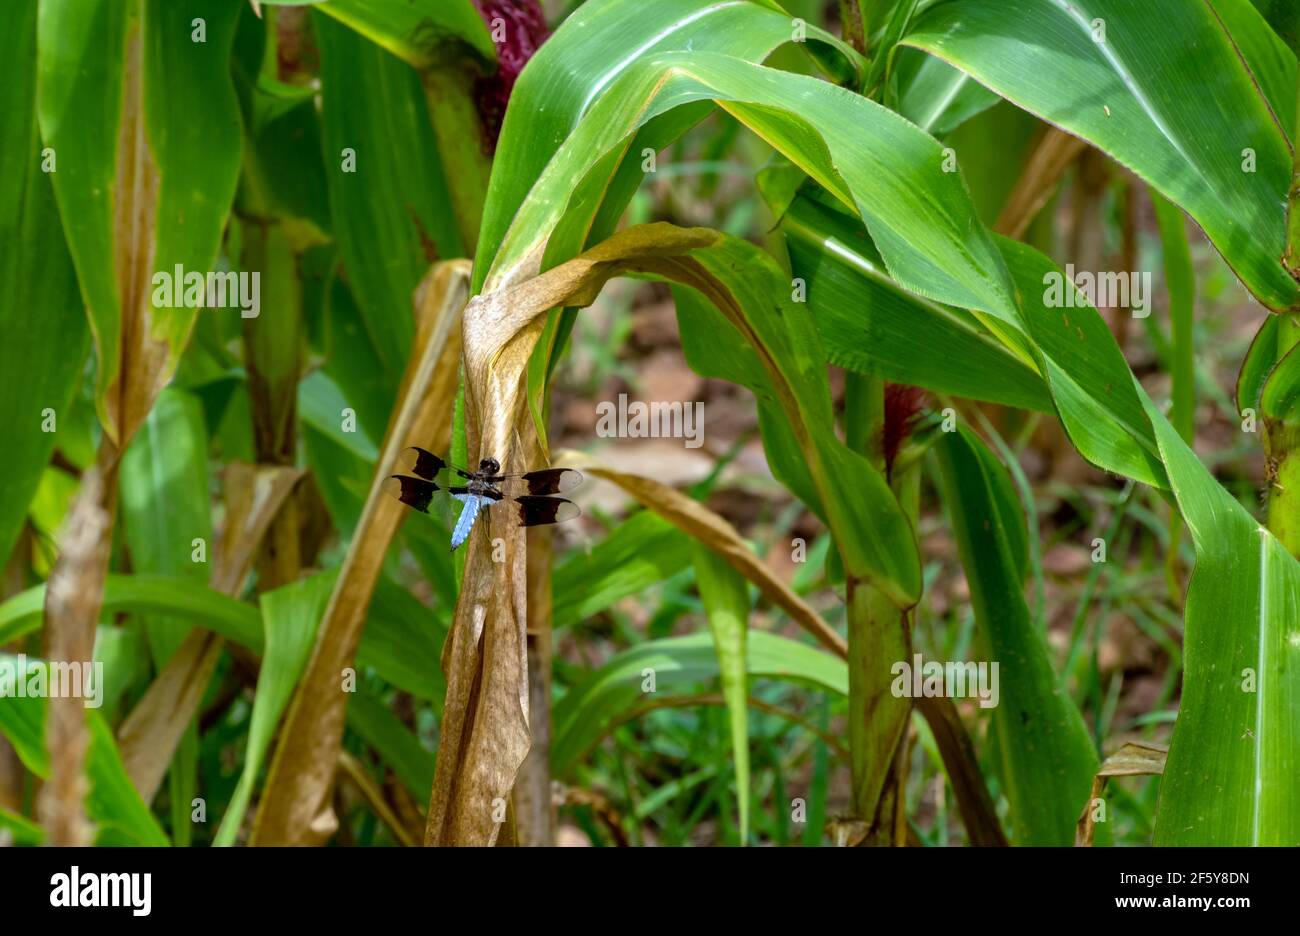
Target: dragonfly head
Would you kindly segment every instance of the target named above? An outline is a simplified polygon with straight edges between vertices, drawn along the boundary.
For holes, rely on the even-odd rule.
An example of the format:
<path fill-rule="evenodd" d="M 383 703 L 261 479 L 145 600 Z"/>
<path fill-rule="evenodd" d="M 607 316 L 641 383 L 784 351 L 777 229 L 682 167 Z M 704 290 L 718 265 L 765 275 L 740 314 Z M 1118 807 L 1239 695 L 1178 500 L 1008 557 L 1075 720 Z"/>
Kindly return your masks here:
<path fill-rule="evenodd" d="M 498 461 L 492 457 L 481 459 L 480 466 L 480 471 L 490 475 L 496 475 L 500 473 L 500 465 Z"/>

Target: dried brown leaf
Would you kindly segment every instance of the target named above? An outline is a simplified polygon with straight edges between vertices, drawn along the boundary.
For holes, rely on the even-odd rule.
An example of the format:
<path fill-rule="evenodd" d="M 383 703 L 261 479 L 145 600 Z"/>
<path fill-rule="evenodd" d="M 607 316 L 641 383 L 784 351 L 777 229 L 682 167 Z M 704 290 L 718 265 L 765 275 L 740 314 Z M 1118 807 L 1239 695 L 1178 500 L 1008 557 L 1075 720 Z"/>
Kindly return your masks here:
<path fill-rule="evenodd" d="M 519 842 L 527 846 L 545 846 L 554 844 L 556 815 L 553 805 L 550 755 L 551 739 L 552 601 L 551 582 L 553 551 L 553 530 L 544 526 L 530 529 L 527 534 L 527 570 L 528 586 L 527 609 L 527 652 L 531 747 L 519 771 L 514 790 L 517 830 Z"/>
<path fill-rule="evenodd" d="M 304 473 L 301 469 L 270 466 L 254 466 L 236 461 L 225 470 L 227 508 L 224 533 L 218 545 L 211 585 L 214 589 L 233 596 L 237 594 L 270 525 Z"/>
<path fill-rule="evenodd" d="M 1041 209 L 1045 206 L 1064 173 L 1088 145 L 1084 141 L 1055 127 L 1048 127 L 1039 138 L 1029 156 L 1014 189 L 1009 195 L 995 226 L 997 232 L 1014 239 L 1020 238 Z"/>
<path fill-rule="evenodd" d="M 1110 777 L 1124 776 L 1163 775 L 1168 749 L 1164 747 L 1143 742 L 1128 742 L 1103 762 L 1094 779 L 1091 794 L 1079 818 L 1076 830 L 1076 846 L 1092 847 L 1095 829 L 1094 802 L 1100 798 Z"/>
<path fill-rule="evenodd" d="M 973 744 L 953 701 L 949 698 L 922 696 L 914 700 L 915 706 L 930 727 L 942 757 L 972 846 L 1008 846 L 1007 840 L 978 764 Z"/>
<path fill-rule="evenodd" d="M 221 654 L 223 639 L 211 632 L 196 628 L 190 632 L 119 728 L 118 741 L 124 767 L 137 790 L 147 804 L 157 793 L 178 745 L 204 694 Z"/>
<path fill-rule="evenodd" d="M 120 347 L 112 364 L 101 361 L 101 372 L 111 369 L 115 375 L 98 403 L 104 430 L 94 471 L 86 474 L 78 501 L 69 518 L 69 541 L 52 571 L 46 601 L 44 636 L 46 658 L 52 661 L 91 661 L 116 509 L 118 467 L 122 449 L 146 416 L 155 397 L 170 375 L 168 344 L 152 335 L 150 291 L 159 177 L 148 146 L 145 127 L 142 38 L 138 29 L 128 36 L 122 66 L 123 98 L 118 130 L 117 176 L 113 201 L 114 256 L 121 312 Z M 81 844 L 90 834 L 82 816 L 83 766 L 86 738 L 81 700 L 57 699 L 52 702 L 46 728 L 52 775 L 42 795 L 40 808 L 49 844 Z M 97 531 L 100 542 L 91 542 L 91 530 Z"/>
<path fill-rule="evenodd" d="M 171 376 L 176 360 L 167 341 L 155 334 L 151 296 L 155 249 L 155 228 L 160 182 L 158 168 L 149 149 L 144 102 L 142 36 L 138 29 L 128 37 L 123 68 L 123 105 L 119 126 L 116 189 L 113 200 L 114 255 L 121 311 L 119 356 L 114 377 L 102 401 L 101 416 L 105 431 L 104 445 L 124 452 L 127 444 L 146 417 L 156 397 Z"/>
<path fill-rule="evenodd" d="M 393 471 L 399 451 L 414 442 L 441 450 L 449 443 L 460 352 L 460 314 L 468 294 L 470 264 L 462 259 L 434 265 L 416 295 L 417 336 L 400 392 L 400 404 L 388 428 L 367 500 L 317 635 L 313 653 L 295 692 L 272 760 L 266 787 L 257 813 L 251 841 L 256 844 L 320 844 L 333 826 L 332 791 L 344 725 L 347 694 L 340 690 L 341 672 L 353 663 L 369 605 L 388 547 L 406 513 L 401 503 L 382 493 L 382 483 Z"/>
<path fill-rule="evenodd" d="M 347 752 L 340 750 L 338 764 L 339 768 L 352 783 L 375 814 L 389 829 L 400 844 L 411 848 L 417 844 L 417 835 L 405 826 L 384 795 L 383 791 L 370 776 L 365 767 Z"/>
<path fill-rule="evenodd" d="M 699 502 L 671 487 L 651 479 L 614 470 L 581 453 L 566 451 L 557 455 L 557 463 L 615 483 L 645 507 L 658 514 L 684 532 L 721 556 L 742 575 L 757 586 L 764 595 L 832 652 L 844 660 L 848 658 L 847 642 L 780 579 L 753 551 L 729 522 Z"/>
<path fill-rule="evenodd" d="M 182 737 L 199 706 L 220 656 L 225 641 L 215 634 L 196 627 L 167 662 L 160 673 L 124 721 L 118 731 L 119 748 L 126 771 L 145 802 L 153 801 Z M 272 521 L 280 512 L 303 473 L 301 469 L 234 463 L 226 470 L 227 520 L 214 563 L 212 588 L 229 595 L 237 594 Z"/>
<path fill-rule="evenodd" d="M 44 658 L 51 663 L 79 663 L 92 661 L 97 623 L 108 562 L 116 484 L 115 465 L 105 473 L 97 468 L 86 473 L 79 495 L 67 519 L 61 539 L 62 552 L 48 582 L 45 601 Z M 91 829 L 84 815 L 83 802 L 87 788 L 82 768 L 89 739 L 85 725 L 84 699 L 74 697 L 51 698 L 45 728 L 46 745 L 50 755 L 50 776 L 38 800 L 38 817 L 46 832 L 46 843 L 53 845 L 90 845 Z"/>

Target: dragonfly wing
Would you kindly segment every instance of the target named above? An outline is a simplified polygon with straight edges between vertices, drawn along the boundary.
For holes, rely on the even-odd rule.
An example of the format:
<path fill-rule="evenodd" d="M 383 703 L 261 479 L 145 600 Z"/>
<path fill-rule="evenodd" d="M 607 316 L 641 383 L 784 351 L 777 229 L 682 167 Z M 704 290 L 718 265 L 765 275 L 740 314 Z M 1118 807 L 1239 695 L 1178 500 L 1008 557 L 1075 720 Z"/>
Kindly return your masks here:
<path fill-rule="evenodd" d="M 543 496 L 520 495 L 509 500 L 516 522 L 522 527 L 552 524 L 567 521 L 580 515 L 581 511 L 577 504 L 564 498 Z"/>
<path fill-rule="evenodd" d="M 458 493 L 451 495 L 463 504 L 461 512 L 452 534 L 451 543 L 451 549 L 455 550 L 468 538 L 476 520 L 484 499 L 480 495 L 464 493 Z"/>
<path fill-rule="evenodd" d="M 562 493 L 572 490 L 582 483 L 583 477 L 581 473 L 572 469 L 551 468 L 531 471 L 517 477 L 503 479 L 505 487 L 509 488 L 512 493 L 516 492 L 520 495 L 550 495 Z"/>
<path fill-rule="evenodd" d="M 415 446 L 409 446 L 399 454 L 399 460 L 403 469 L 411 474 L 429 481 L 434 481 L 440 471 L 444 471 L 448 465 L 440 457 L 422 448 Z"/>
<path fill-rule="evenodd" d="M 402 475 L 393 475 L 384 481 L 382 486 L 386 493 L 412 508 L 423 513 L 427 513 L 434 494 L 440 489 L 433 481 Z"/>

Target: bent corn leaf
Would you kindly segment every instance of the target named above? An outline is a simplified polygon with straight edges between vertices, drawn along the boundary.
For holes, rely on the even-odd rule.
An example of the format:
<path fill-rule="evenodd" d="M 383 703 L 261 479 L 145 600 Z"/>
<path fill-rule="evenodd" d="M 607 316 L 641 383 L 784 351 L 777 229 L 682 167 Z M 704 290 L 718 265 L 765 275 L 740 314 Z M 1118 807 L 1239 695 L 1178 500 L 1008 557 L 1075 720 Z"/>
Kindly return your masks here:
<path fill-rule="evenodd" d="M 957 0 L 937 4 L 921 17 L 905 41 L 960 68 L 1013 103 L 1093 143 L 1132 170 L 1191 215 L 1249 289 L 1274 310 L 1300 310 L 1300 287 L 1280 262 L 1286 242 L 1286 200 L 1293 162 L 1290 132 L 1296 112 L 1296 60 L 1247 0 L 1169 0 L 1159 3 L 1135 3 L 1128 0 Z M 1213 95 L 1189 93 L 1184 89 L 1199 86 L 1207 75 L 1214 75 Z"/>
<path fill-rule="evenodd" d="M 577 258 L 532 279 L 475 297 L 465 312 L 466 421 L 470 462 L 492 454 L 507 472 L 522 470 L 539 450 L 526 399 L 526 369 L 551 307 L 589 305 L 609 278 L 628 271 L 690 286 L 708 297 L 760 359 L 777 403 L 806 459 L 810 477 L 823 494 L 821 498 L 849 574 L 874 581 L 900 605 L 914 601 L 920 586 L 918 557 L 910 525 L 881 476 L 866 459 L 846 449 L 835 435 L 824 365 L 811 324 L 796 328 L 801 318 L 791 299 L 773 305 L 771 285 L 785 279 L 773 260 L 753 246 L 711 231 L 659 224 L 626 230 Z M 470 537 L 465 577 L 444 659 L 449 683 L 446 719 L 426 837 L 428 843 L 472 842 L 491 845 L 500 830 L 491 818 L 490 801 L 506 795 L 529 744 L 525 656 L 525 574 L 522 530 L 489 515 Z M 505 562 L 493 561 L 493 540 L 505 543 Z"/>
<path fill-rule="evenodd" d="M 475 262 L 475 291 L 484 287 L 490 267 L 504 271 L 552 237 L 550 227 L 521 230 L 520 236 L 534 238 L 532 243 L 515 248 L 503 246 L 509 229 L 519 229 L 514 216 L 526 202 L 550 199 L 548 194 L 535 191 L 535 184 L 596 102 L 604 97 L 622 98 L 629 110 L 639 107 L 638 99 L 611 90 L 620 77 L 648 57 L 670 51 L 717 52 L 757 62 L 793 39 L 791 18 L 773 5 L 729 0 L 591 0 L 573 12 L 530 60 L 513 90 L 496 153 Z M 573 205 L 578 220 L 561 237 L 563 244 L 553 262 L 563 262 L 582 250 L 598 213 L 612 226 L 640 182 L 640 150 L 624 163 L 621 153 L 591 152 L 581 158 L 603 160 L 583 190 L 585 197 Z M 640 143 L 658 150 L 705 115 L 698 110 Z M 833 48 L 852 61 L 852 50 L 830 34 L 810 24 L 807 38 Z M 571 166 L 573 186 L 583 183 L 582 172 Z M 621 182 L 605 190 L 611 178 Z"/>

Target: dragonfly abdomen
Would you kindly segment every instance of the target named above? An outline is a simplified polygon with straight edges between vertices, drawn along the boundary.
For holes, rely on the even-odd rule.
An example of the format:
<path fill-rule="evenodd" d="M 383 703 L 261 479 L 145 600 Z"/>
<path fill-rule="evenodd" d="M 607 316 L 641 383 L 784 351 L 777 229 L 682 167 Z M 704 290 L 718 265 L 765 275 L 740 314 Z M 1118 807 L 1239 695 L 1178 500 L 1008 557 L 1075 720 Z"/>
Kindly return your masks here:
<path fill-rule="evenodd" d="M 451 537 L 451 549 L 455 550 L 468 538 L 478 515 L 482 501 L 479 494 L 453 494 L 452 496 L 464 505 L 458 518 Z"/>

